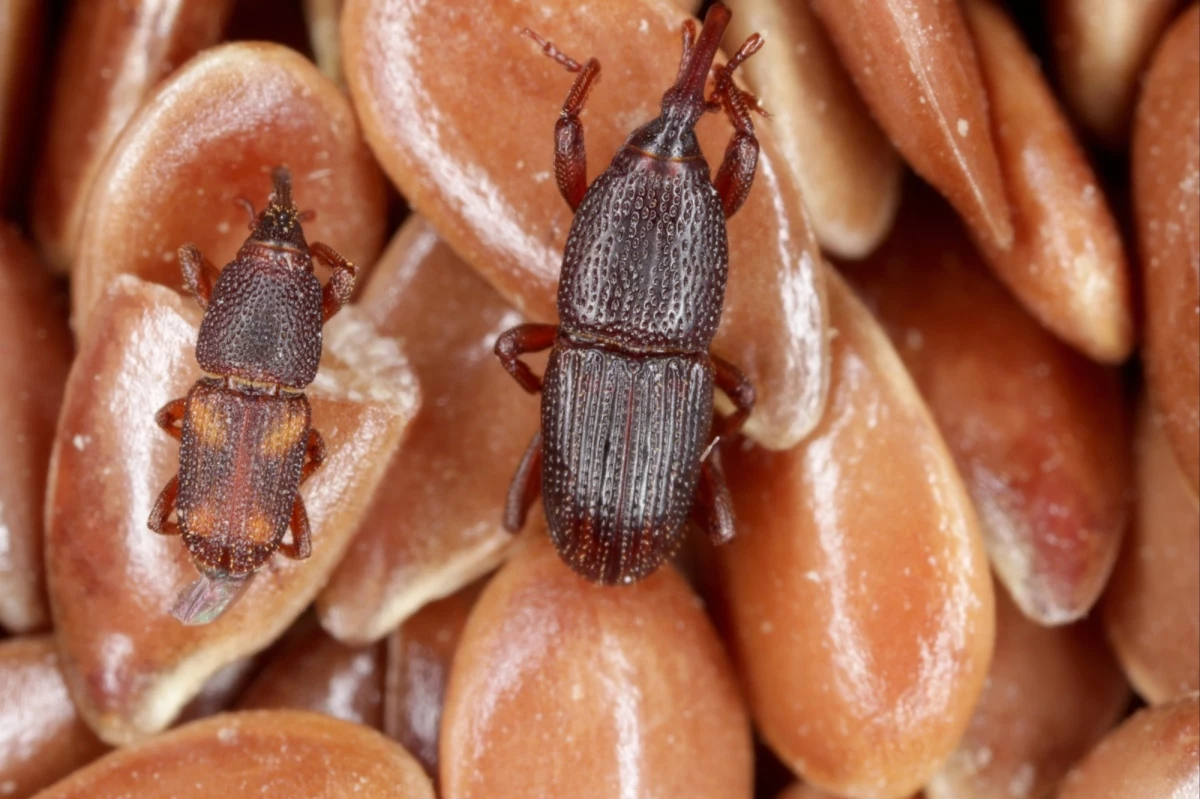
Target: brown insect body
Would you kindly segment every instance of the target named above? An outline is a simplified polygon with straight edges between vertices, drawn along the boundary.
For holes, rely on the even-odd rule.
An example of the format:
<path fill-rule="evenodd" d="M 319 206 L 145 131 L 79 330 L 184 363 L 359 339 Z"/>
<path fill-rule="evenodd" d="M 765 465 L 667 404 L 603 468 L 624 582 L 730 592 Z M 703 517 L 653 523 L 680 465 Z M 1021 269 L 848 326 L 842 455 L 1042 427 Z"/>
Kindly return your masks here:
<path fill-rule="evenodd" d="M 754 390 L 738 370 L 708 352 L 720 320 L 728 269 L 725 221 L 744 201 L 753 178 L 758 149 L 749 118 L 749 96 L 732 84 L 733 70 L 762 45 L 753 35 L 726 66 L 717 70 L 714 93 L 705 99 L 705 85 L 730 13 L 720 2 L 710 9 L 698 38 L 692 25 L 685 26 L 683 56 L 677 81 L 662 97 L 662 115 L 632 133 L 604 173 L 587 187 L 580 110 L 600 70 L 594 58 L 582 66 L 533 33 L 547 55 L 578 75 L 556 129 L 556 173 L 561 193 L 576 212 L 565 251 L 558 295 L 559 325 L 522 325 L 499 337 L 496 353 L 521 385 L 532 392 L 543 391 L 542 426 L 521 463 L 509 497 L 505 526 L 518 530 L 531 503 L 542 493 L 551 537 L 564 560 L 582 575 L 601 583 L 630 583 L 654 571 L 676 548 L 689 512 L 719 543 L 733 536 L 732 512 L 717 456 L 712 455 L 713 384 L 730 395 L 738 409 L 722 426 L 721 434 L 733 433 L 751 412 Z M 715 179 L 711 175 L 692 129 L 705 112 L 725 108 L 736 130 Z M 553 347 L 544 379 L 539 380 L 519 358 L 522 353 Z"/>
<path fill-rule="evenodd" d="M 162 491 L 148 521 L 151 529 L 162 534 L 180 534 L 200 572 L 213 579 L 243 578 L 261 567 L 277 549 L 293 559 L 305 559 L 311 552 L 311 533 L 299 487 L 320 465 L 325 456 L 323 440 L 311 424 L 311 409 L 302 389 L 315 378 L 321 354 L 323 324 L 350 298 L 356 268 L 324 244 L 307 245 L 301 226 L 302 215 L 292 201 L 290 175 L 283 167 L 274 172 L 274 191 L 261 214 L 250 213 L 252 233 L 235 258 L 215 279 L 216 269 L 190 244 L 178 252 L 185 284 L 205 311 L 197 341 L 196 359 L 208 375 L 197 382 L 185 398 L 169 402 L 157 415 L 156 422 L 181 442 L 179 472 Z M 313 255 L 326 260 L 335 271 L 324 288 L 313 273 Z M 283 543 L 290 526 L 293 542 Z"/>

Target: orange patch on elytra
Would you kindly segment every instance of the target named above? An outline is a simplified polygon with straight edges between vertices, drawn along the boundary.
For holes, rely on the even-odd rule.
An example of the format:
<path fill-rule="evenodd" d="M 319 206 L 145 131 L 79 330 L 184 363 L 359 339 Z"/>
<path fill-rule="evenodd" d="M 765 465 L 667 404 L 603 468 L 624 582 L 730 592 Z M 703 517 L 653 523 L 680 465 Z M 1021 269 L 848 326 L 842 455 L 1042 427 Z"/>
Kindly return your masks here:
<path fill-rule="evenodd" d="M 303 415 L 298 413 L 290 413 L 274 421 L 269 430 L 262 440 L 260 447 L 260 451 L 263 456 L 270 458 L 281 458 L 300 441 L 305 432 L 305 419 Z"/>
<path fill-rule="evenodd" d="M 247 520 L 245 524 L 245 533 L 250 542 L 257 544 L 268 544 L 274 539 L 274 526 L 270 517 L 261 513 L 253 513 Z"/>
<path fill-rule="evenodd" d="M 217 448 L 223 445 L 227 437 L 228 420 L 226 414 L 217 403 L 195 402 L 189 410 L 190 422 L 198 443 L 207 448 Z"/>
<path fill-rule="evenodd" d="M 209 537 L 214 533 L 217 520 L 216 515 L 210 505 L 206 503 L 192 508 L 188 513 L 185 521 L 186 529 L 191 534 L 202 537 Z"/>

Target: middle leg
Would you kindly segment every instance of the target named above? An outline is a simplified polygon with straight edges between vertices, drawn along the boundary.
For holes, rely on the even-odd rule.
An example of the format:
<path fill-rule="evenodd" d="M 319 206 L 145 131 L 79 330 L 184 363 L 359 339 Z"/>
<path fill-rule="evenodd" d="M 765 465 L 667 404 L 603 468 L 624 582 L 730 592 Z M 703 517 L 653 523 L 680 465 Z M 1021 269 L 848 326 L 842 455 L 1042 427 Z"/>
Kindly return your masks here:
<path fill-rule="evenodd" d="M 756 400 L 754 388 L 750 382 L 738 368 L 714 354 L 711 358 L 713 364 L 715 383 L 735 404 L 735 412 L 728 417 L 716 421 L 714 425 L 717 431 L 716 439 L 728 437 L 739 431 L 752 411 Z"/>
<path fill-rule="evenodd" d="M 715 545 L 727 543 L 735 537 L 735 526 L 732 502 L 721 464 L 719 450 L 713 450 L 706 460 L 702 462 L 695 500 L 692 511 L 692 517 Z"/>
<path fill-rule="evenodd" d="M 541 351 L 549 348 L 553 345 L 557 332 L 557 325 L 531 323 L 517 326 L 505 332 L 498 337 L 493 350 L 504 367 L 525 390 L 532 394 L 540 393 L 543 381 L 519 358 L 522 354 Z"/>
<path fill-rule="evenodd" d="M 504 514 L 504 528 L 510 532 L 516 533 L 523 527 L 528 511 L 541 492 L 542 436 L 540 430 L 534 436 L 520 462 L 509 489 Z"/>

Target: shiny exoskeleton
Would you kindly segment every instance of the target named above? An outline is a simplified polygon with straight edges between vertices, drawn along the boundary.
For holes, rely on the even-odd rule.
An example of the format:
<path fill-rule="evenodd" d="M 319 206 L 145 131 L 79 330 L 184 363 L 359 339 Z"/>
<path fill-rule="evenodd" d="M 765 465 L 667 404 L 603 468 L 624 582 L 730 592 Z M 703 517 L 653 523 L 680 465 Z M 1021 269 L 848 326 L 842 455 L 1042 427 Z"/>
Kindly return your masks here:
<path fill-rule="evenodd" d="M 171 401 L 156 414 L 156 423 L 181 442 L 179 472 L 164 487 L 150 515 L 149 528 L 161 534 L 180 534 L 198 569 L 212 578 L 247 576 L 264 564 L 276 550 L 297 561 L 311 555 L 311 530 L 298 486 L 321 466 L 326 454 L 322 437 L 311 426 L 311 411 L 303 389 L 316 377 L 322 347 L 322 327 L 351 297 L 356 267 L 323 243 L 307 244 L 301 226 L 303 215 L 293 203 L 289 171 L 280 166 L 273 174 L 274 187 L 265 210 L 256 215 L 248 202 L 252 232 L 232 262 L 219 272 L 192 244 L 178 251 L 184 283 L 205 311 L 196 346 L 196 359 L 205 373 L 184 398 Z M 313 257 L 323 260 L 334 272 L 323 288 L 313 271 Z M 290 526 L 292 542 L 282 541 Z"/>
<path fill-rule="evenodd" d="M 531 393 L 543 392 L 541 427 L 518 467 L 505 512 L 506 528 L 519 530 L 531 503 L 542 493 L 550 534 L 562 558 L 581 575 L 601 583 L 631 583 L 651 573 L 676 549 L 689 513 L 719 544 L 734 535 L 732 508 L 713 444 L 713 387 L 719 387 L 732 399 L 737 411 L 719 423 L 720 436 L 731 434 L 743 424 L 754 404 L 753 388 L 736 368 L 709 353 L 719 324 L 728 270 L 726 219 L 739 209 L 750 190 L 759 151 L 749 113 L 758 103 L 732 82 L 733 70 L 763 45 L 757 34 L 749 38 L 725 66 L 713 69 L 713 60 L 731 13 L 719 2 L 710 8 L 698 38 L 693 23 L 685 24 L 682 60 L 676 82 L 663 96 L 660 116 L 632 133 L 606 170 L 588 187 L 580 111 L 601 70 L 595 58 L 580 64 L 534 33 L 526 31 L 552 59 L 577 75 L 557 123 L 555 168 L 558 188 L 575 213 L 565 252 L 558 292 L 559 325 L 526 324 L 505 332 L 497 341 L 496 353 L 513 377 Z M 735 129 L 721 166 L 713 178 L 692 129 L 706 112 L 724 108 Z M 552 347 L 545 376 L 540 380 L 519 356 Z M 710 70 L 716 75 L 712 94 L 704 96 Z"/>

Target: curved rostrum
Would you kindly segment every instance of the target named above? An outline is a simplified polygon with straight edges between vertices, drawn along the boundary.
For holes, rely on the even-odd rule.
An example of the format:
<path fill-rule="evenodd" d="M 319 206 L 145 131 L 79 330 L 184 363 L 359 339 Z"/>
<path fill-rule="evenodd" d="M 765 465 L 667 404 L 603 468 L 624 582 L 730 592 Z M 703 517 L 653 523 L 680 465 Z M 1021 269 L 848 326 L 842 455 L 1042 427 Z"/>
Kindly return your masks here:
<path fill-rule="evenodd" d="M 517 32 L 531 23 L 560 49 L 579 59 L 597 56 L 603 71 L 583 116 L 589 158 L 588 179 L 600 174 L 631 130 L 657 116 L 662 95 L 677 75 L 684 13 L 670 0 L 638 0 L 582 6 L 569 0 L 545 0 L 519 5 L 497 0 L 429 4 L 415 0 L 348 1 L 343 18 L 343 48 L 347 80 L 367 138 L 385 171 L 413 206 L 430 220 L 452 247 L 523 314 L 537 322 L 555 318 L 555 291 L 572 213 L 557 191 L 554 173 L 554 129 L 573 77 Z M 744 207 L 728 222 L 730 279 L 714 351 L 743 370 L 755 385 L 759 400 L 746 431 L 766 446 L 783 449 L 797 444 L 818 422 L 828 386 L 828 346 L 819 249 L 807 223 L 798 186 L 775 141 L 771 120 L 755 121 L 761 149 L 755 180 Z M 725 120 L 714 115 L 698 125 L 697 135 L 714 171 L 732 132 Z"/>
<path fill-rule="evenodd" d="M 1133 346 L 1133 314 L 1129 269 L 1119 232 L 1102 188 L 1041 70 L 1013 21 L 994 0 L 965 0 L 963 5 L 974 39 L 987 91 L 994 139 L 1013 215 L 1014 237 L 1011 247 L 999 248 L 988 237 L 974 236 L 994 271 L 1041 323 L 1076 348 L 1101 362 L 1118 363 L 1128 358 Z"/>
<path fill-rule="evenodd" d="M 342 799 L 350 795 L 396 799 L 435 799 L 432 785 L 415 760 L 403 748 L 376 732 L 355 724 L 304 711 L 276 710 L 227 713 L 202 720 L 112 753 L 39 794 L 39 799 L 94 799 L 98 797 L 136 796 L 140 799 L 201 799 L 252 796 L 268 799 Z"/>
<path fill-rule="evenodd" d="M 1026 313 L 989 271 L 948 208 L 928 191 L 911 184 L 893 236 L 867 262 L 846 265 L 846 273 L 883 324 L 938 423 L 975 505 L 994 569 L 1026 616 L 1044 625 L 1064 624 L 1086 615 L 1101 593 L 1117 556 L 1129 513 L 1130 465 L 1127 415 L 1117 370 L 1096 364 L 1055 338 Z"/>
<path fill-rule="evenodd" d="M 592 584 L 573 573 L 550 546 L 540 514 L 522 539 L 522 547 L 487 585 L 470 615 L 453 662 L 442 722 L 439 765 L 442 799 L 526 799 L 531 796 L 665 796 L 699 799 L 751 799 L 753 771 L 750 727 L 734 676 L 717 636 L 695 596 L 675 570 L 666 566 L 640 583 L 618 589 Z"/>
<path fill-rule="evenodd" d="M 316 212 L 303 226 L 308 242 L 323 241 L 360 266 L 359 279 L 363 281 L 384 240 L 386 204 L 383 179 L 362 139 L 350 101 L 303 56 L 285 47 L 263 43 L 232 43 L 207 50 L 158 86 L 115 142 L 89 197 L 72 278 L 72 323 L 78 338 L 86 336 L 90 311 L 116 274 L 127 273 L 177 289 L 183 287 L 176 251 L 191 241 L 218 267 L 230 261 L 247 236 L 248 214 L 236 201 L 244 197 L 260 209 L 266 201 L 272 168 L 285 164 L 293 173 L 295 198 L 301 209 Z"/>
<path fill-rule="evenodd" d="M 1053 60 L 1063 101 L 1093 137 L 1110 149 L 1117 150 L 1127 144 L 1140 77 L 1161 34 L 1180 5 L 1180 0 L 1141 0 L 1132 4 L 1126 0 L 1051 0 L 1045 4 L 1051 39 Z"/>
<path fill-rule="evenodd" d="M 1070 768 L 1111 729 L 1129 704 L 1130 692 L 1124 676 L 1108 648 L 1096 616 L 1067 627 L 1045 628 L 1024 617 L 1001 586 L 996 587 L 996 648 L 986 685 L 968 728 L 956 751 L 925 787 L 927 799 L 1010 799 L 1014 797 L 1049 798 Z"/>
<path fill-rule="evenodd" d="M 54 81 L 45 139 L 40 151 L 31 201 L 31 222 L 37 241 L 53 267 L 61 271 L 71 269 L 92 185 L 115 140 L 154 89 L 162 81 L 196 53 L 219 42 L 234 5 L 233 0 L 133 0 L 129 2 L 83 2 L 71 4 L 54 67 Z"/>
<path fill-rule="evenodd" d="M 308 392 L 313 411 L 313 426 L 323 434 L 329 456 L 301 492 L 312 526 L 313 554 L 305 561 L 292 561 L 276 553 L 226 614 L 211 624 L 185 627 L 167 613 L 178 591 L 197 575 L 180 538 L 155 535 L 146 526 L 152 504 L 178 465 L 177 445 L 155 424 L 154 415 L 168 400 L 182 396 L 199 375 L 193 356 L 198 311 L 192 302 L 165 288 L 127 276 L 116 278 L 95 310 L 94 335 L 86 337 L 70 374 L 51 463 L 47 502 L 47 566 L 49 591 L 68 684 L 81 712 L 102 739 L 123 745 L 165 728 L 210 675 L 225 665 L 267 647 L 312 600 L 344 552 L 419 402 L 414 376 L 394 342 L 380 337 L 353 309 L 345 309 L 326 328 L 321 371 Z"/>
<path fill-rule="evenodd" d="M 806 782 L 836 794 L 883 799 L 905 797 L 919 789 L 958 745 L 984 684 L 993 645 L 993 585 L 970 500 L 934 422 L 882 329 L 842 280 L 830 270 L 828 280 L 833 330 L 833 374 L 829 408 L 815 433 L 799 447 L 779 454 L 735 442 L 723 448 L 738 527 L 737 538 L 716 550 L 722 593 L 721 617 L 728 620 L 731 646 L 758 732 L 778 757 Z"/>
<path fill-rule="evenodd" d="M 742 67 L 745 81 L 771 115 L 769 125 L 785 161 L 796 177 L 816 237 L 825 251 L 844 258 L 861 258 L 869 253 L 888 235 L 900 202 L 904 164 L 870 115 L 849 78 L 823 28 L 806 2 L 787 0 L 743 0 L 736 5 L 727 36 L 730 42 L 741 42 L 756 31 L 764 31 L 769 43 Z"/>
<path fill-rule="evenodd" d="M 1163 703 L 1200 689 L 1200 557 L 1200 500 L 1192 491 L 1148 402 L 1142 401 L 1135 447 L 1136 461 L 1137 511 L 1105 595 L 1103 609 L 1107 633 L 1127 676 L 1141 697 L 1151 704 Z"/>
<path fill-rule="evenodd" d="M 18 799 L 29 797 L 104 753 L 108 747 L 95 736 L 80 717 L 72 701 L 61 673 L 60 662 L 54 639 L 48 635 L 0 641 L 0 790 L 3 796 Z"/>
<path fill-rule="evenodd" d="M 958 3 L 939 0 L 812 0 L 812 7 L 825 26 L 841 58 L 872 113 L 899 152 L 912 168 L 946 197 L 978 236 L 1003 251 L 1013 245 L 1013 226 L 1000 165 L 993 142 L 985 89 L 971 36 Z"/>
<path fill-rule="evenodd" d="M 66 297 L 50 279 L 43 264 L 15 228 L 0 223 L 0 373 L 0 384 L 9 388 L 0 392 L 0 527 L 0 628 L 19 634 L 48 628 L 50 622 L 43 569 L 43 506 L 47 469 L 66 377 L 73 354 L 71 336 L 66 324 Z"/>
<path fill-rule="evenodd" d="M 381 639 L 428 602 L 451 594 L 500 564 L 513 538 L 502 526 L 502 507 L 513 474 L 539 423 L 539 398 L 529 395 L 510 377 L 492 352 L 497 335 L 523 320 L 509 304 L 457 256 L 424 218 L 415 215 L 407 221 L 385 252 L 363 291 L 360 307 L 382 334 L 401 341 L 427 398 L 395 456 L 363 526 L 317 601 L 322 623 L 337 639 L 358 643 Z M 542 368 L 538 355 L 529 360 Z"/>
<path fill-rule="evenodd" d="M 1200 6 L 1194 3 L 1169 29 L 1153 58 L 1136 111 L 1132 144 L 1132 170 L 1134 213 L 1145 298 L 1144 361 L 1153 404 L 1161 416 L 1168 437 L 1195 493 L 1200 491 L 1200 305 L 1195 300 L 1200 291 Z"/>
<path fill-rule="evenodd" d="M 1200 698 L 1194 693 L 1173 703 L 1140 710 L 1107 735 L 1091 753 L 1076 766 L 1063 782 L 1057 799 L 1144 799 L 1148 797 L 1182 799 L 1200 794 Z"/>

